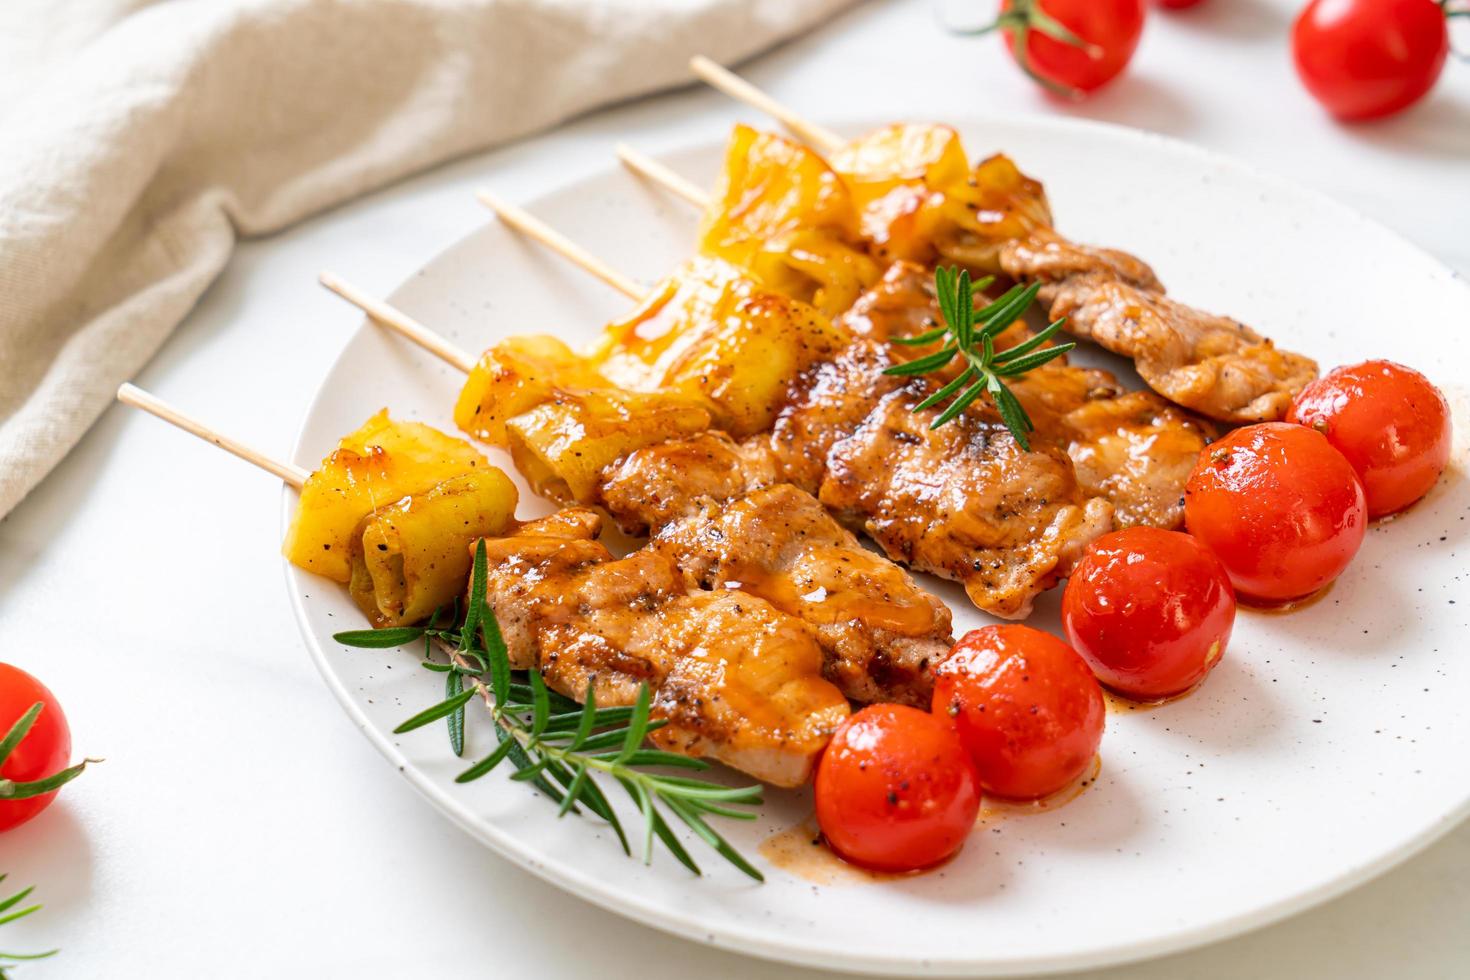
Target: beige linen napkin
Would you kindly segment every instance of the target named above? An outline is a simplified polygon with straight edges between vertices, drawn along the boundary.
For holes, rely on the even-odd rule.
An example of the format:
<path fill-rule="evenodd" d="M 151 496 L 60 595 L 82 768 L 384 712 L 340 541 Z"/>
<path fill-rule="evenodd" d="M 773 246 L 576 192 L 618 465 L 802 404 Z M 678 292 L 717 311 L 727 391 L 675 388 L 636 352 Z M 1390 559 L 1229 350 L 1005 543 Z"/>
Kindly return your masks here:
<path fill-rule="evenodd" d="M 438 162 L 546 127 L 590 107 L 688 80 L 686 60 L 699 51 L 731 62 L 819 22 L 852 0 L 169 0 L 4 0 L 0 8 L 0 516 L 9 511 L 69 450 L 109 403 L 115 389 L 146 362 L 226 263 L 237 237 L 271 232 L 314 212 Z"/>

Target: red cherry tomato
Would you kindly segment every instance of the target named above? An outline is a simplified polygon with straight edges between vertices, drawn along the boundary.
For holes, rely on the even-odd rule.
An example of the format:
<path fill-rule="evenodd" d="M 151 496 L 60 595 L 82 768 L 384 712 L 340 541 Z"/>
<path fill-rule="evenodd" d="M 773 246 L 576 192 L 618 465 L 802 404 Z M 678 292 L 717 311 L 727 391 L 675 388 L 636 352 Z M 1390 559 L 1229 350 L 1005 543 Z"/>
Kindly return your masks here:
<path fill-rule="evenodd" d="M 1337 369 L 1308 385 L 1297 397 L 1286 419 L 1319 430 L 1348 460 L 1363 483 L 1370 518 L 1399 511 L 1421 498 L 1434 485 L 1448 462 L 1452 440 L 1451 413 L 1442 393 L 1423 374 L 1393 362 L 1377 360 Z"/>
<path fill-rule="evenodd" d="M 1337 578 L 1357 551 L 1366 531 L 1367 517 L 1363 488 L 1350 464 L 1318 431 L 1278 421 L 1236 429 L 1204 451 L 1185 485 L 1185 511 L 1187 528 L 1221 560 L 1241 597 L 1267 603 L 1282 603 L 1310 595 Z"/>
<path fill-rule="evenodd" d="M 1155 0 L 1157 5 L 1168 9 L 1186 9 L 1198 5 L 1202 0 Z"/>
<path fill-rule="evenodd" d="M 1445 10 L 1434 0 L 1314 0 L 1303 9 L 1293 27 L 1293 52 L 1298 74 L 1309 91 L 1332 114 L 1344 120 L 1368 119 L 1392 114 L 1416 102 L 1429 91 L 1440 74 L 1450 49 Z"/>
<path fill-rule="evenodd" d="M 971 762 L 951 727 L 928 713 L 902 705 L 882 704 L 869 706 L 848 718 L 834 735 L 822 757 L 815 779 L 816 814 L 824 837 L 835 852 L 850 862 L 874 869 L 895 872 L 920 869 L 941 862 L 959 850 L 975 822 L 980 803 L 980 790 Z"/>
<path fill-rule="evenodd" d="M 933 705 L 934 716 L 951 720 L 975 765 L 985 790 L 1011 799 L 1034 799 L 1056 792 L 1081 775 L 1096 754 L 1104 729 L 1105 709 L 1101 690 L 1091 670 L 1078 654 L 1058 638 L 1024 625 L 987 626 L 964 635 L 937 669 Z"/>
<path fill-rule="evenodd" d="M 1188 534 L 1141 526 L 1108 533 L 1094 542 L 1072 572 L 1063 597 L 1062 622 L 1073 648 L 1087 661 L 1102 684 L 1136 699 L 1153 700 L 1179 694 L 1195 685 L 1218 664 L 1230 637 L 1236 610 L 1235 597 L 1225 568 L 1210 551 Z"/>
<path fill-rule="evenodd" d="M 1014 60 L 1028 75 L 1050 89 L 1071 95 L 1094 91 L 1121 73 L 1129 62 L 1142 34 L 1145 15 L 1144 0 L 1002 0 L 999 22 Z M 1081 46 L 1049 35 L 1044 26 L 1049 18 L 1086 43 Z"/>
<path fill-rule="evenodd" d="M 53 694 L 33 676 L 11 665 L 0 663 L 0 736 L 4 735 L 38 701 L 44 706 L 27 734 L 0 766 L 0 778 L 17 783 L 30 782 L 52 776 L 68 767 L 71 750 L 71 739 L 67 720 Z M 57 794 L 53 792 L 29 798 L 0 801 L 0 832 L 27 822 L 51 804 Z"/>

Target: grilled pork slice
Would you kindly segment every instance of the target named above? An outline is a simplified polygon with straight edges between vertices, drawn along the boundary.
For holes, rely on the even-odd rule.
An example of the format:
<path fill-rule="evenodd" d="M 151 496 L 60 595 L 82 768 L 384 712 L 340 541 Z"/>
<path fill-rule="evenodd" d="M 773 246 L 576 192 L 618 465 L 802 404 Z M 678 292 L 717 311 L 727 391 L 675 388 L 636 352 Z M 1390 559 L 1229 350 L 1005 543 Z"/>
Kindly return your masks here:
<path fill-rule="evenodd" d="M 882 392 L 855 430 L 831 445 L 818 498 L 842 519 L 862 527 L 893 559 L 961 583 L 975 606 L 998 617 L 1017 620 L 1030 614 L 1034 598 L 1066 575 L 1087 544 L 1113 527 L 1112 504 L 1084 493 L 1064 450 L 1037 442 L 1029 451 L 1021 448 L 990 404 L 977 402 L 949 424 L 931 430 L 934 411 L 915 412 L 913 408 L 933 390 L 933 381 L 918 380 L 884 391 L 881 370 L 887 358 L 872 356 L 832 366 L 834 372 L 859 368 L 845 380 L 854 389 Z"/>
<path fill-rule="evenodd" d="M 732 588 L 758 595 L 780 610 L 801 619 L 813 630 L 825 652 L 823 674 L 849 698 L 863 703 L 896 702 L 927 707 L 932 696 L 933 670 L 953 643 L 950 611 L 936 598 L 921 589 L 906 572 L 882 556 L 863 548 L 852 533 L 841 526 L 813 496 L 789 484 L 774 484 L 720 504 L 708 499 L 695 513 L 660 528 L 650 546 L 671 559 L 688 581 L 703 588 Z"/>
<path fill-rule="evenodd" d="M 1068 317 L 1068 330 L 1122 355 L 1132 358 L 1143 381 L 1170 400 L 1214 419 L 1242 423 L 1283 418 L 1295 394 L 1318 375 L 1317 363 L 1303 355 L 1279 349 L 1273 343 L 1237 321 L 1199 311 L 1160 294 L 1097 272 L 1069 277 L 1044 288 L 1041 296 L 1049 303 L 1052 317 Z"/>
<path fill-rule="evenodd" d="M 690 439 L 637 451 L 604 475 L 601 500 L 620 526 L 630 533 L 653 533 L 650 546 L 670 557 L 692 587 L 739 589 L 762 597 L 782 611 L 802 619 L 814 631 L 824 651 L 824 675 L 852 700 L 927 705 L 932 691 L 932 669 L 952 645 L 951 612 L 891 561 L 866 549 L 811 494 L 780 480 L 774 457 L 762 441 L 737 443 L 723 433 L 711 432 Z"/>
<path fill-rule="evenodd" d="M 1037 428 L 1031 439 L 1059 447 L 1069 454 L 1084 495 L 1106 498 L 1113 505 L 1119 525 L 1146 524 L 1172 529 L 1182 524 L 1182 490 L 1199 452 L 1215 434 L 1212 425 L 1151 392 L 1125 390 L 1114 376 L 1105 370 L 1075 367 L 1056 360 L 1008 382 Z M 926 270 L 912 264 L 895 263 L 876 287 L 865 294 L 841 322 L 856 334 L 882 341 L 918 334 L 935 325 L 938 314 Z M 938 347 L 892 347 L 894 357 L 921 356 Z M 1025 327 L 1019 323 L 1001 338 L 1015 344 L 1026 338 Z M 1143 266 L 1128 273 L 1149 280 L 1153 274 Z M 1128 266 L 1119 258 L 1120 270 Z"/>
<path fill-rule="evenodd" d="M 489 567 L 487 597 L 502 627 L 513 666 L 538 670 L 551 688 L 581 701 L 592 684 L 599 705 L 632 705 L 642 682 L 651 686 L 653 715 L 668 722 L 649 737 L 661 748 L 694 756 L 708 756 L 776 786 L 799 786 L 807 780 L 831 733 L 849 714 L 849 705 L 838 689 L 822 678 L 822 652 L 808 628 L 759 597 L 733 590 L 689 591 L 680 571 L 667 555 L 649 547 L 617 560 L 595 539 L 602 523 L 596 512 L 574 508 L 554 517 L 524 525 L 510 536 L 486 540 Z"/>
<path fill-rule="evenodd" d="M 1037 427 L 1033 439 L 1049 439 L 1069 453 L 1080 485 L 1086 494 L 1104 497 L 1113 504 L 1116 523 L 1121 527 L 1142 524 L 1171 530 L 1183 524 L 1183 488 L 1201 452 L 1217 434 L 1212 424 L 1148 391 L 1124 391 L 1108 371 L 1063 365 L 1054 362 L 1013 380 L 1011 388 Z"/>
<path fill-rule="evenodd" d="M 809 369 L 770 434 L 737 444 L 716 433 L 646 448 L 604 474 L 603 500 L 625 525 L 637 527 L 639 506 L 655 512 L 680 499 L 730 499 L 732 487 L 748 491 L 771 485 L 773 476 L 815 494 L 842 522 L 866 532 L 894 560 L 962 583 L 978 608 L 1009 619 L 1027 616 L 1035 596 L 1064 576 L 1087 543 L 1112 527 L 1112 505 L 1082 492 L 1066 453 L 1050 444 L 1023 451 L 992 409 L 976 406 L 939 430 L 929 431 L 934 411 L 912 412 L 934 387 L 928 379 L 907 380 L 882 374 L 894 362 L 888 345 L 859 338 L 834 359 Z"/>

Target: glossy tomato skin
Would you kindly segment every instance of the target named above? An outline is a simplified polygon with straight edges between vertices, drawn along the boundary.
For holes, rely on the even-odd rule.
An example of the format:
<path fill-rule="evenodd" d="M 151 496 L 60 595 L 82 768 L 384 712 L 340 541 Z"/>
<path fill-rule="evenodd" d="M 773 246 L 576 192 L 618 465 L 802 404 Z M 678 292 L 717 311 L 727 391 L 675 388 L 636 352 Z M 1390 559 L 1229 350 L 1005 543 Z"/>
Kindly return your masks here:
<path fill-rule="evenodd" d="M 834 851 L 846 860 L 878 871 L 899 872 L 921 869 L 944 861 L 960 849 L 974 824 L 981 800 L 977 777 L 969 759 L 951 727 L 926 712 L 904 705 L 878 704 L 855 713 L 838 729 L 822 756 L 815 779 L 816 813 L 823 835 Z"/>
<path fill-rule="evenodd" d="M 1102 684 L 1133 699 L 1156 700 L 1178 695 L 1200 682 L 1219 662 L 1231 636 L 1236 610 L 1235 597 L 1226 569 L 1212 553 L 1190 535 L 1140 525 L 1110 533 L 1096 540 L 1075 567 L 1064 591 L 1062 624 L 1074 649 L 1087 661 Z"/>
<path fill-rule="evenodd" d="M 1338 368 L 1307 386 L 1296 398 L 1286 420 L 1317 429 L 1346 457 L 1363 483 L 1369 517 L 1378 517 L 1399 511 L 1419 500 L 1434 486 L 1449 460 L 1452 441 L 1451 411 L 1441 391 L 1419 372 L 1390 361 L 1376 360 Z"/>
<path fill-rule="evenodd" d="M 1090 92 L 1104 85 L 1122 72 L 1131 59 L 1142 33 L 1145 17 L 1144 0 L 1002 0 L 1001 12 L 1036 7 L 1094 47 L 1091 51 L 1050 37 L 1034 29 L 1007 29 L 1005 33 L 1008 49 L 1016 61 L 1052 83 L 1077 92 Z"/>
<path fill-rule="evenodd" d="M 1361 545 L 1368 524 L 1363 486 L 1347 460 L 1318 431 L 1290 423 L 1272 422 L 1239 428 L 1204 450 L 1185 486 L 1185 517 L 1188 530 L 1222 561 L 1240 598 L 1264 604 L 1277 604 L 1303 598 L 1326 586 L 1344 570 Z"/>
<path fill-rule="evenodd" d="M 1335 116 L 1345 120 L 1360 120 L 1390 115 L 1416 102 L 1428 92 L 1438 78 L 1450 49 L 1445 13 L 1434 0 L 1312 0 L 1299 15 L 1293 29 L 1293 54 L 1298 73 L 1310 93 Z"/>
<path fill-rule="evenodd" d="M 14 666 L 0 663 L 0 737 L 38 701 L 45 705 L 29 732 L 0 767 L 0 777 L 17 782 L 28 782 L 48 777 L 68 767 L 71 751 L 71 737 L 66 718 L 53 694 L 33 676 Z M 11 829 L 33 818 L 49 805 L 57 795 L 56 791 L 44 795 L 20 800 L 0 801 L 0 831 Z"/>
<path fill-rule="evenodd" d="M 982 790 L 1016 800 L 1037 799 L 1060 790 L 1083 773 L 1097 753 L 1106 719 L 1102 690 L 1085 661 L 1063 641 L 1045 632 L 1021 625 L 987 626 L 964 635 L 937 669 L 933 705 L 934 716 L 950 720 L 980 774 Z"/>

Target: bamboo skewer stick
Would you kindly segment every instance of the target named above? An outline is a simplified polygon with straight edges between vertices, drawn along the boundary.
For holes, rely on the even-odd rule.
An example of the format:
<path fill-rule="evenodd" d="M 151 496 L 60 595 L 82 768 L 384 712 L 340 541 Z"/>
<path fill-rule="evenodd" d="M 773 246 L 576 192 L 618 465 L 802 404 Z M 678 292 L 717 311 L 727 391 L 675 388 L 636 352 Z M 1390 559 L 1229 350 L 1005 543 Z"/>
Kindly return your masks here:
<path fill-rule="evenodd" d="M 124 404 L 140 409 L 200 438 L 276 476 L 292 487 L 300 489 L 310 474 L 300 467 L 274 459 L 257 450 L 220 433 L 202 422 L 186 414 L 153 395 L 129 383 L 125 383 L 118 388 L 117 399 Z"/>
<path fill-rule="evenodd" d="M 805 118 L 775 100 L 752 84 L 705 56 L 697 55 L 690 60 L 690 68 L 701 80 L 733 98 L 773 117 L 801 139 L 827 154 L 834 152 L 845 143 L 837 134 Z"/>
<path fill-rule="evenodd" d="M 703 210 L 709 207 L 712 196 L 669 167 L 625 143 L 619 143 L 616 148 L 617 156 L 628 169 L 664 188 Z"/>
<path fill-rule="evenodd" d="M 348 284 L 330 272 L 324 271 L 318 276 L 321 284 L 365 312 L 376 322 L 394 331 L 464 373 L 469 373 L 475 365 L 475 359 L 440 335 L 430 330 L 400 310 L 385 302 L 372 297 Z"/>
<path fill-rule="evenodd" d="M 501 199 L 487 190 L 480 190 L 476 196 L 511 228 L 542 244 L 636 302 L 645 298 L 646 290 L 636 282 L 606 264 L 586 250 L 524 210 Z"/>

